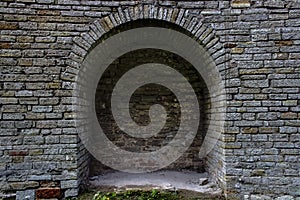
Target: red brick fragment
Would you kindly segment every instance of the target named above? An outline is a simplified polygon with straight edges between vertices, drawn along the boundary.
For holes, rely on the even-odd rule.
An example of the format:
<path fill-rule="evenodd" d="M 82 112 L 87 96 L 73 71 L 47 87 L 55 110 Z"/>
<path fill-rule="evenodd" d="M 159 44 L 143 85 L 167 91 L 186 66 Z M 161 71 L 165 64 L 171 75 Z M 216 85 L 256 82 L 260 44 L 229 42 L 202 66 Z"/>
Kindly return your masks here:
<path fill-rule="evenodd" d="M 28 155 L 28 151 L 26 150 L 11 150 L 10 152 L 9 150 L 9 155 L 12 156 L 27 156 Z"/>
<path fill-rule="evenodd" d="M 61 193 L 60 188 L 40 188 L 36 190 L 36 197 L 39 198 L 49 199 L 52 198 L 60 198 Z"/>

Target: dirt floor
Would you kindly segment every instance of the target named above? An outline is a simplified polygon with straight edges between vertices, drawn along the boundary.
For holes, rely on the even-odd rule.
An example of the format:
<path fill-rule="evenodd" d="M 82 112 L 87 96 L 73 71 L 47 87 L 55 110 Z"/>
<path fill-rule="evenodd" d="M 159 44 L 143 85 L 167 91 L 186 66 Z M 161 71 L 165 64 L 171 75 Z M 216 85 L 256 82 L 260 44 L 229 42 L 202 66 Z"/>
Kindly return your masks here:
<path fill-rule="evenodd" d="M 93 199 L 93 196 L 99 191 L 103 193 L 108 192 L 112 192 L 123 193 L 129 190 L 134 191 L 150 191 L 154 189 L 158 191 L 176 192 L 176 195 L 178 195 L 179 199 L 187 200 L 216 199 L 224 199 L 221 189 L 217 185 L 209 181 L 208 173 L 199 173 L 192 171 L 184 170 L 178 171 L 164 170 L 155 172 L 139 174 L 133 174 L 122 172 L 110 172 L 102 175 L 91 177 L 89 182 L 91 191 L 85 193 L 80 196 L 79 200 L 89 199 Z"/>
<path fill-rule="evenodd" d="M 132 188 L 136 187 L 138 188 L 146 186 L 153 188 L 161 189 L 166 190 L 187 190 L 192 191 L 209 194 L 219 194 L 223 191 L 213 183 L 208 181 L 209 178 L 207 173 L 199 173 L 192 171 L 186 170 L 176 171 L 166 170 L 147 173 L 139 173 L 135 174 L 122 172 L 113 172 L 104 174 L 99 176 L 95 176 L 90 178 L 90 184 L 92 188 L 97 187 L 105 187 L 128 188 Z"/>

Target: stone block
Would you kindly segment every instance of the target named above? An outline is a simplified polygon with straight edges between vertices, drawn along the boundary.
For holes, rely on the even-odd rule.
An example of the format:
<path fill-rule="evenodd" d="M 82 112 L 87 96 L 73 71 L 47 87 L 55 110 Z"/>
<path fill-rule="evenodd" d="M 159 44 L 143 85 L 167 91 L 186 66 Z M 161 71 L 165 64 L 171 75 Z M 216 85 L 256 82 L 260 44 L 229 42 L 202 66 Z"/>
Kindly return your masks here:
<path fill-rule="evenodd" d="M 1 105 L 6 104 L 14 104 L 18 103 L 18 99 L 17 98 L 9 97 L 5 98 L 4 96 L 4 98 L 0 98 L 0 104 L 3 104 Z"/>
<path fill-rule="evenodd" d="M 231 2 L 231 7 L 234 8 L 245 8 L 250 7 L 250 0 L 234 0 L 232 1 Z"/>
<path fill-rule="evenodd" d="M 51 180 L 51 175 L 32 175 L 28 177 L 28 180 L 35 181 L 42 181 Z"/>
<path fill-rule="evenodd" d="M 52 110 L 52 106 L 33 106 L 32 108 L 32 112 L 38 113 L 51 112 Z"/>
<path fill-rule="evenodd" d="M 18 23 L 14 22 L 5 22 L 1 21 L 0 24 L 0 30 L 15 30 L 19 28 Z"/>
<path fill-rule="evenodd" d="M 9 184 L 12 189 L 15 190 L 22 190 L 31 188 L 35 188 L 39 186 L 39 183 L 35 181 L 27 181 L 25 182 L 14 182 Z M 24 168 L 18 168 L 20 169 L 24 169 Z M 18 165 L 23 165 L 21 164 L 23 163 L 19 164 Z M 26 169 L 28 168 L 25 168 L 25 170 Z M 14 164 L 16 165 L 18 164 Z"/>
<path fill-rule="evenodd" d="M 25 118 L 24 115 L 25 114 L 19 113 L 4 113 L 2 117 L 4 120 L 23 120 Z"/>
<path fill-rule="evenodd" d="M 300 80 L 298 79 L 283 79 L 281 80 L 272 80 L 271 83 L 273 87 L 300 87 Z"/>
<path fill-rule="evenodd" d="M 297 119 L 298 118 L 297 113 L 291 112 L 287 112 L 285 113 L 281 113 L 281 119 Z"/>
<path fill-rule="evenodd" d="M 265 195 L 251 195 L 250 198 L 250 200 L 271 200 L 273 199 L 269 196 Z"/>
<path fill-rule="evenodd" d="M 78 185 L 78 181 L 76 180 L 70 180 L 66 181 L 61 181 L 61 189 L 67 189 L 76 188 Z"/>
<path fill-rule="evenodd" d="M 269 87 L 269 81 L 267 80 L 244 80 L 246 81 L 242 81 L 242 86 L 250 88 L 264 88 Z"/>
<path fill-rule="evenodd" d="M 67 189 L 65 192 L 65 196 L 68 197 L 76 197 L 78 194 L 78 190 L 76 189 Z"/>
<path fill-rule="evenodd" d="M 16 200 L 35 200 L 35 190 L 27 190 L 23 191 L 17 191 L 16 194 Z"/>

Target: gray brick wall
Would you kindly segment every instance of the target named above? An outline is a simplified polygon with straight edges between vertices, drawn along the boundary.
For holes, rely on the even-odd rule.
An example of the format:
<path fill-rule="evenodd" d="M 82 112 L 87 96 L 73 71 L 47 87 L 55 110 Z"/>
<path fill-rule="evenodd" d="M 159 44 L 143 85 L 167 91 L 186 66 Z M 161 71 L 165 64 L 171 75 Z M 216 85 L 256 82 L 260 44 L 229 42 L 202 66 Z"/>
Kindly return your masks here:
<path fill-rule="evenodd" d="M 79 129 L 76 125 L 74 119 L 78 113 L 72 106 L 76 75 L 86 55 L 102 35 L 120 24 L 140 18 L 154 18 L 176 24 L 190 32 L 207 50 L 216 64 L 218 71 L 225 83 L 226 93 L 226 122 L 219 142 L 207 157 L 207 167 L 212 176 L 222 187 L 227 195 L 241 199 L 276 198 L 280 197 L 289 199 L 300 198 L 300 158 L 299 154 L 300 148 L 299 126 L 300 122 L 299 106 L 300 22 L 300 2 L 296 0 L 264 1 L 260 0 L 192 1 L 94 1 L 65 0 L 2 0 L 0 4 L 0 122 L 0 186 L 2 194 L 16 193 L 20 195 L 36 190 L 35 196 L 43 199 L 50 189 L 54 198 L 76 196 L 79 188 L 87 180 L 89 155 L 78 138 Z"/>

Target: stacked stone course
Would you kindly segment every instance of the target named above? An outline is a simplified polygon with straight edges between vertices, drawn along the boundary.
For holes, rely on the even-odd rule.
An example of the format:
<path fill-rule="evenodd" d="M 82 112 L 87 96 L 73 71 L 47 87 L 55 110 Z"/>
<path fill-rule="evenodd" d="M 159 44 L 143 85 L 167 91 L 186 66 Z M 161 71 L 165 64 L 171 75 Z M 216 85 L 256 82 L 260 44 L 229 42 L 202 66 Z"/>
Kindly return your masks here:
<path fill-rule="evenodd" d="M 300 115 L 299 111 L 300 83 L 300 2 L 296 0 L 268 0 L 172 1 L 155 1 L 151 0 L 133 1 L 45 0 L 1 0 L 0 5 L 0 181 L 0 196 L 16 195 L 18 200 L 28 196 L 32 199 L 37 198 L 60 198 L 76 196 L 87 179 L 89 155 L 80 141 L 74 119 L 77 113 L 73 106 L 76 75 L 87 53 L 101 36 L 121 24 L 138 19 L 153 18 L 175 24 L 185 29 L 207 49 L 217 66 L 226 88 L 226 122 L 224 131 L 215 149 L 207 158 L 207 165 L 212 177 L 224 190 L 226 195 L 243 199 L 300 199 Z"/>

